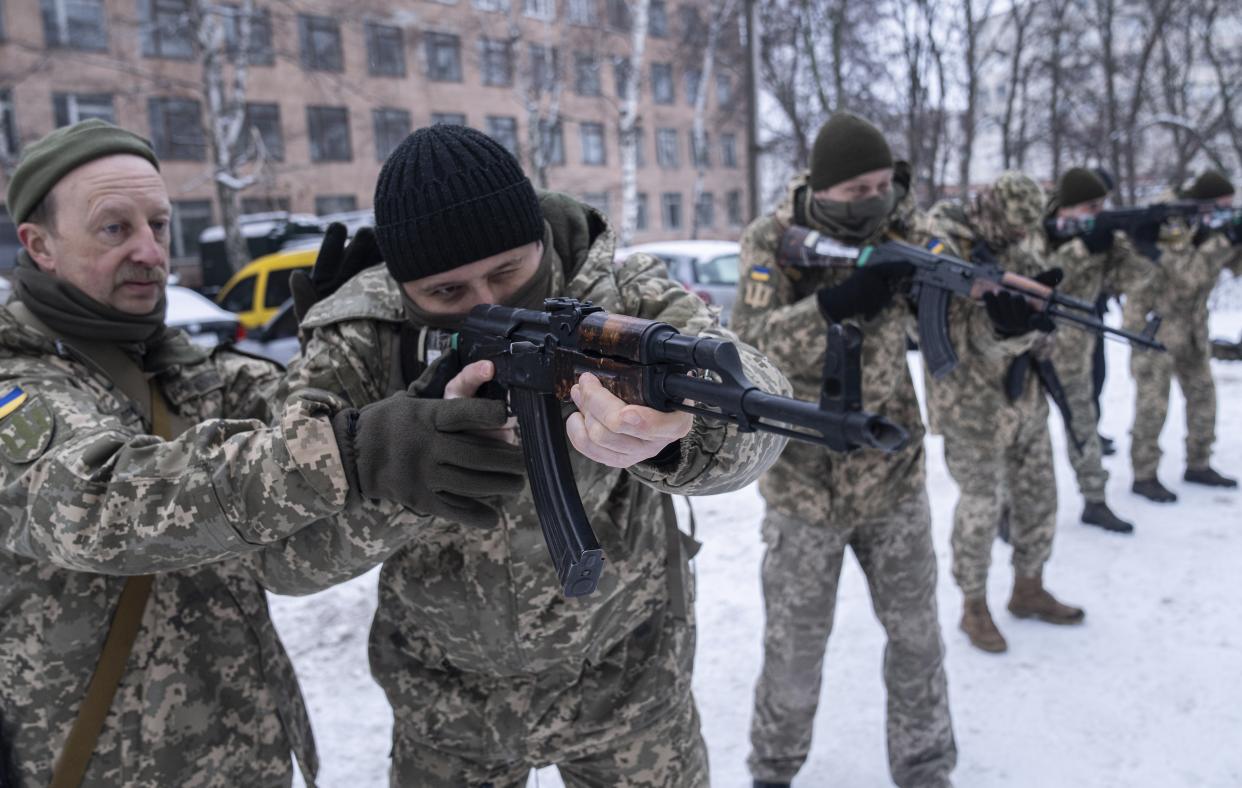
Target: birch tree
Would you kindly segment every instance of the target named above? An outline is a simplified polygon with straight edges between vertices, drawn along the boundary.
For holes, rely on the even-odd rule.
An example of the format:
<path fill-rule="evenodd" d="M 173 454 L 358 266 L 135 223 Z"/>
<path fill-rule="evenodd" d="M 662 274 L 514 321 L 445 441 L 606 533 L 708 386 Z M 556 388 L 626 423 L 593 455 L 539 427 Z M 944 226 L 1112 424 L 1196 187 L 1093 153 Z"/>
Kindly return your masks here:
<path fill-rule="evenodd" d="M 630 244 L 637 230 L 638 210 L 638 187 L 637 178 L 638 158 L 639 100 L 648 30 L 649 0 L 631 0 L 629 7 L 631 22 L 628 75 L 621 100 L 619 123 L 619 145 L 621 168 L 621 227 L 619 244 L 624 247 Z"/>
<path fill-rule="evenodd" d="M 705 127 L 707 99 L 715 72 L 718 46 L 722 29 L 734 16 L 737 0 L 727 0 L 721 5 L 716 7 L 709 22 L 706 39 L 703 46 L 699 83 L 695 98 L 692 125 L 692 153 L 695 176 L 692 189 L 693 218 L 691 228 L 691 239 L 697 239 L 701 224 L 699 205 L 703 194 L 707 160 L 708 141 Z"/>

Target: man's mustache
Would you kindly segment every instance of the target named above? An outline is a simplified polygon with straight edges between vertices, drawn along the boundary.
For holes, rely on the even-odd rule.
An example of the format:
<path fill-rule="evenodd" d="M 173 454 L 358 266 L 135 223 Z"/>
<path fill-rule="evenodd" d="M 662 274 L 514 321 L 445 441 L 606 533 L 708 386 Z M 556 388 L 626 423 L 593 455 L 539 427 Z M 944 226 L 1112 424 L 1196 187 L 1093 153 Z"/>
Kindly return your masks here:
<path fill-rule="evenodd" d="M 167 279 L 167 272 L 164 268 L 130 264 L 124 264 L 118 271 L 114 280 L 115 286 L 120 286 L 126 283 L 164 283 Z"/>

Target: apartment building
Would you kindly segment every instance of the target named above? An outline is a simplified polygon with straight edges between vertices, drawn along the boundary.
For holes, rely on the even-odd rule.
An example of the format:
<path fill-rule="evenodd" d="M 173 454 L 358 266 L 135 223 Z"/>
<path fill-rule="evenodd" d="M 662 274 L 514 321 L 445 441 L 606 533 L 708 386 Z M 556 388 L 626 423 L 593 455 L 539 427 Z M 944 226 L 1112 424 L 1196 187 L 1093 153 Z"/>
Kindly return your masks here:
<path fill-rule="evenodd" d="M 384 158 L 412 129 L 431 123 L 463 123 L 487 132 L 515 152 L 538 182 L 578 196 L 620 221 L 619 93 L 629 76 L 630 10 L 626 0 L 255 0 L 247 50 L 243 171 L 256 182 L 241 193 L 243 211 L 284 210 L 322 214 L 370 207 L 375 180 Z M 175 208 L 173 257 L 195 259 L 198 231 L 220 220 L 204 114 L 205 88 L 197 19 L 203 0 L 0 0 L 0 162 L 9 167 L 23 144 L 61 125 L 92 117 L 104 118 L 149 137 L 159 154 Z M 742 81 L 725 51 L 708 85 L 700 78 L 701 49 L 689 45 L 710 11 L 710 1 L 652 0 L 640 91 L 639 242 L 687 237 L 697 207 L 701 238 L 736 238 L 745 220 L 746 145 Z M 706 90 L 706 149 L 693 150 L 694 101 L 698 90 Z M 243 28 L 239 12 L 224 28 L 228 52 L 235 53 Z M 705 167 L 701 202 L 691 206 L 697 156 Z M 735 28 L 721 40 L 737 39 Z"/>

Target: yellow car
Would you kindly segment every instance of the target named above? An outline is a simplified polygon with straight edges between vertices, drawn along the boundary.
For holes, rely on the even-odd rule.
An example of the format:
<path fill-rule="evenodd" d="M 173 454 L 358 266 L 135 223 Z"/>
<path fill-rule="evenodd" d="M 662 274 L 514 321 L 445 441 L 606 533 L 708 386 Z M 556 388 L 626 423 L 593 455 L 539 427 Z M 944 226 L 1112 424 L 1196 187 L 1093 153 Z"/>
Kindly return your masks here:
<path fill-rule="evenodd" d="M 267 323 L 291 296 L 290 277 L 295 270 L 311 270 L 318 253 L 318 244 L 312 248 L 278 252 L 255 259 L 231 277 L 222 288 L 216 300 L 221 307 L 237 314 L 242 326 L 248 331 L 258 329 Z"/>

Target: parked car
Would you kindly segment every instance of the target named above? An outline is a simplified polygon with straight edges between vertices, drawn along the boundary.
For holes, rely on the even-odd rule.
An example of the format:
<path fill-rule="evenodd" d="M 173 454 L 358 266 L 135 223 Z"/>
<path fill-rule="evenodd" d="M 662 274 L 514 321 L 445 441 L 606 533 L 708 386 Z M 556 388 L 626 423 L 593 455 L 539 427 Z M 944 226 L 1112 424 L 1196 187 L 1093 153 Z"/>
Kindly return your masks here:
<path fill-rule="evenodd" d="M 293 244 L 306 240 L 321 239 L 326 225 L 319 217 L 306 214 L 293 214 L 282 211 L 248 214 L 239 217 L 240 228 L 247 244 L 248 258 L 252 260 L 262 256 L 286 250 Z M 217 225 L 204 229 L 199 235 L 201 271 L 204 290 L 215 297 L 214 289 L 223 287 L 230 279 L 233 273 L 227 260 L 224 229 Z"/>
<path fill-rule="evenodd" d="M 166 324 L 171 327 L 185 329 L 194 343 L 207 347 L 213 347 L 218 344 L 235 340 L 242 331 L 238 316 L 220 307 L 204 296 L 185 287 L 171 285 L 166 288 Z"/>
<path fill-rule="evenodd" d="M 721 307 L 721 324 L 727 324 L 736 295 L 740 257 L 740 246 L 737 242 L 712 240 L 653 242 L 617 250 L 615 259 L 622 261 L 631 254 L 641 252 L 652 255 L 664 261 L 668 267 L 670 276 L 707 303 Z"/>
<path fill-rule="evenodd" d="M 298 336 L 298 320 L 291 300 L 286 302 L 269 322 L 256 331 L 248 332 L 244 338 L 237 343 L 237 349 L 268 358 L 285 366 L 301 351 Z"/>
<path fill-rule="evenodd" d="M 216 302 L 225 309 L 236 314 L 247 331 L 259 329 L 275 316 L 285 302 L 291 298 L 290 276 L 298 269 L 309 271 L 314 265 L 320 242 L 316 239 L 297 249 L 283 251 L 261 257 L 248 264 L 230 278 L 216 298 Z"/>

